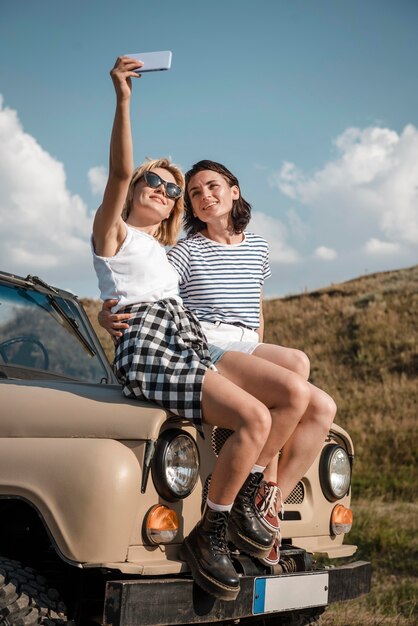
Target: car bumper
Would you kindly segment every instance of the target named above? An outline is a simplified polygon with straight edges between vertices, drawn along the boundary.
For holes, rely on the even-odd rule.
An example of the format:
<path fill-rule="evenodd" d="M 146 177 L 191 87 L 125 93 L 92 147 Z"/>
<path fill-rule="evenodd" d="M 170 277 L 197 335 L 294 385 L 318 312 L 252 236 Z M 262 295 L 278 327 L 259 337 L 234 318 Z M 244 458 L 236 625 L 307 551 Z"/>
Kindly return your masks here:
<path fill-rule="evenodd" d="M 241 590 L 236 600 L 232 602 L 220 601 L 205 593 L 189 578 L 167 578 L 113 581 L 107 582 L 103 624 L 111 626 L 172 626 L 176 624 L 189 624 L 248 618 L 269 614 L 281 614 L 313 608 L 324 607 L 331 603 L 353 599 L 370 591 L 371 579 L 371 564 L 362 560 L 335 568 L 275 576 L 242 576 L 241 581 Z"/>

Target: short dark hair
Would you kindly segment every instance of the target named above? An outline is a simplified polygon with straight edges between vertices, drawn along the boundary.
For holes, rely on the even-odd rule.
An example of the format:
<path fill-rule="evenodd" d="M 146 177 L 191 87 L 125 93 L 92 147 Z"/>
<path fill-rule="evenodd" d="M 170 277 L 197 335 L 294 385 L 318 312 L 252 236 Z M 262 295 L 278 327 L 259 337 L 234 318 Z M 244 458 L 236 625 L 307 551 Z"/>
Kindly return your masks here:
<path fill-rule="evenodd" d="M 238 179 L 222 164 L 209 160 L 201 160 L 193 165 L 191 169 L 185 174 L 185 193 L 184 198 L 185 204 L 184 227 L 188 237 L 203 230 L 206 226 L 206 224 L 193 215 L 192 205 L 188 190 L 188 185 L 192 177 L 199 172 L 207 170 L 213 171 L 223 176 L 230 187 L 237 186 L 240 192 L 240 197 L 233 201 L 233 205 L 231 213 L 231 225 L 235 234 L 242 233 L 250 221 L 251 215 L 251 205 L 242 197 Z"/>

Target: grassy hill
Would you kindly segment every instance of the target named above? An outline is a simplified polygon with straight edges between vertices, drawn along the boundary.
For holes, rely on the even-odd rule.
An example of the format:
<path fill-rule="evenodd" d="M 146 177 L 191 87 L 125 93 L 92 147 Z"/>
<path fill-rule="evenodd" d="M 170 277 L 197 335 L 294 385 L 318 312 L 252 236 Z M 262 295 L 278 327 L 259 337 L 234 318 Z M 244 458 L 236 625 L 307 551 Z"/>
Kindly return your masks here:
<path fill-rule="evenodd" d="M 309 293 L 265 302 L 266 341 L 300 348 L 310 356 L 312 368 L 311 382 L 327 391 L 336 400 L 338 407 L 337 422 L 348 430 L 354 441 L 356 456 L 354 466 L 353 491 L 354 527 L 348 539 L 360 547 L 356 557 L 371 560 L 374 568 L 373 592 L 366 599 L 332 608 L 323 619 L 324 624 L 337 626 L 370 625 L 410 626 L 418 624 L 418 502 L 417 495 L 418 473 L 418 265 L 409 269 L 373 274 Z"/>
<path fill-rule="evenodd" d="M 266 341 L 300 348 L 308 354 L 312 363 L 311 382 L 329 392 L 337 402 L 338 408 L 337 422 L 349 431 L 354 440 L 356 453 L 354 490 L 358 497 L 382 498 L 388 502 L 394 498 L 409 501 L 416 497 L 418 477 L 418 431 L 416 424 L 418 399 L 418 266 L 409 269 L 375 274 L 306 294 L 268 301 L 265 307 Z"/>
<path fill-rule="evenodd" d="M 311 382 L 325 390 L 336 399 L 338 407 L 337 422 L 348 430 L 354 441 L 356 456 L 354 466 L 353 491 L 354 526 L 349 539 L 360 546 L 356 558 L 370 559 L 375 567 L 373 592 L 365 599 L 330 609 L 322 620 L 324 625 L 344 626 L 369 625 L 411 626 L 418 623 L 418 502 L 417 495 L 418 473 L 418 266 L 406 269 L 374 274 L 308 293 L 267 301 L 264 308 L 265 322 L 265 341 L 298 348 L 305 351 L 311 359 Z M 108 353 L 112 354 L 112 343 L 95 321 L 98 303 L 94 301 L 82 301 L 88 312 Z"/>

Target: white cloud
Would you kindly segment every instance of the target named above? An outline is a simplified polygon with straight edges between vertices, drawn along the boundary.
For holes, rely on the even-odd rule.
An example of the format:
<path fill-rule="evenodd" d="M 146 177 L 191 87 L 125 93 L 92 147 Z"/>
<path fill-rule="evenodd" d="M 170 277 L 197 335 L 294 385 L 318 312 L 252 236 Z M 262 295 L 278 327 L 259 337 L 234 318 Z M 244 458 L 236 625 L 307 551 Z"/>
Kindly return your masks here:
<path fill-rule="evenodd" d="M 274 218 L 261 212 L 253 211 L 251 219 L 250 230 L 263 237 L 268 241 L 270 250 L 270 262 L 274 262 L 286 264 L 292 264 L 298 261 L 299 256 L 296 250 L 290 246 L 286 242 L 288 235 L 287 228 L 281 221 Z"/>
<path fill-rule="evenodd" d="M 290 236 L 297 244 L 302 245 L 308 240 L 309 236 L 309 227 L 307 223 L 303 221 L 303 220 L 295 209 L 291 208 L 284 213 Z"/>
<path fill-rule="evenodd" d="M 4 106 L 0 96 L 0 267 L 6 271 L 22 274 L 40 274 L 44 279 L 54 281 L 61 286 L 91 268 L 89 241 L 91 222 L 86 205 L 78 195 L 71 194 L 66 185 L 66 177 L 63 165 L 44 150 L 31 135 L 25 133 L 18 118 L 17 112 Z"/>
<path fill-rule="evenodd" d="M 372 239 L 387 239 L 401 247 L 411 249 L 418 244 L 418 129 L 408 124 L 400 134 L 388 128 L 372 127 L 364 129 L 349 128 L 336 139 L 335 144 L 338 154 L 335 160 L 326 163 L 323 168 L 310 175 L 306 175 L 293 163 L 285 162 L 273 179 L 275 185 L 288 197 L 308 207 L 313 214 L 311 236 L 318 241 L 322 232 L 326 231 L 329 235 L 329 244 L 334 248 L 363 249 L 365 241 Z M 386 248 L 386 252 L 393 252 L 394 247 Z"/>
<path fill-rule="evenodd" d="M 372 238 L 365 244 L 364 248 L 365 252 L 372 255 L 384 255 L 398 253 L 400 249 L 400 245 L 395 243 L 382 241 L 376 238 Z"/>
<path fill-rule="evenodd" d="M 334 249 L 326 247 L 327 246 L 320 246 L 315 250 L 314 255 L 316 258 L 328 261 L 329 260 L 333 260 L 337 257 L 337 253 Z"/>
<path fill-rule="evenodd" d="M 102 196 L 104 192 L 107 181 L 108 174 L 107 169 L 103 166 L 96 166 L 88 169 L 88 177 L 90 184 L 91 190 L 94 195 L 98 195 Z"/>
<path fill-rule="evenodd" d="M 412 125 L 407 125 L 400 133 L 386 127 L 348 128 L 334 141 L 334 157 L 316 170 L 309 172 L 289 161 L 284 161 L 280 169 L 270 177 L 270 183 L 281 191 L 280 206 L 282 240 L 299 262 L 273 269 L 273 279 L 266 284 L 266 295 L 313 289 L 368 273 L 409 266 L 418 263 L 418 129 Z M 268 227 L 265 232 L 266 239 L 271 243 L 272 237 Z"/>
<path fill-rule="evenodd" d="M 292 198 L 297 198 L 297 188 L 302 179 L 302 174 L 293 163 L 285 161 L 282 166 L 278 174 L 274 175 L 272 178 L 273 185 L 277 185 L 284 194 Z"/>

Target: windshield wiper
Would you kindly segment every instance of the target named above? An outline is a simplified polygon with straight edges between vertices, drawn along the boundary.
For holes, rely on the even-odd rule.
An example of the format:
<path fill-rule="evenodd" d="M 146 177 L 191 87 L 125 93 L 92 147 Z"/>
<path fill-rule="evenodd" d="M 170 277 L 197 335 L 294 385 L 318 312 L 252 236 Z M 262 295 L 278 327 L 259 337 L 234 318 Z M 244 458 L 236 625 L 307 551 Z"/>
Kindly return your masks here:
<path fill-rule="evenodd" d="M 47 283 L 37 276 L 28 275 L 25 280 L 32 283 L 34 285 L 39 285 L 52 292 L 58 294 L 58 293 L 57 289 L 56 289 Z"/>
<path fill-rule="evenodd" d="M 58 312 L 65 322 L 67 327 L 78 339 L 84 348 L 92 357 L 96 356 L 97 352 L 83 334 L 80 329 L 77 321 L 74 317 L 69 315 L 58 302 L 56 296 L 49 294 L 45 294 L 53 309 Z M 28 275 L 26 279 L 32 283 L 35 289 L 37 284 L 57 294 L 58 291 L 36 276 Z"/>
<path fill-rule="evenodd" d="M 97 354 L 96 350 L 92 347 L 90 343 L 84 336 L 80 330 L 79 325 L 77 321 L 74 317 L 70 317 L 64 310 L 53 295 L 49 294 L 48 293 L 47 297 L 53 308 L 62 316 L 72 332 L 76 335 L 80 342 L 88 353 L 93 357 Z"/>

